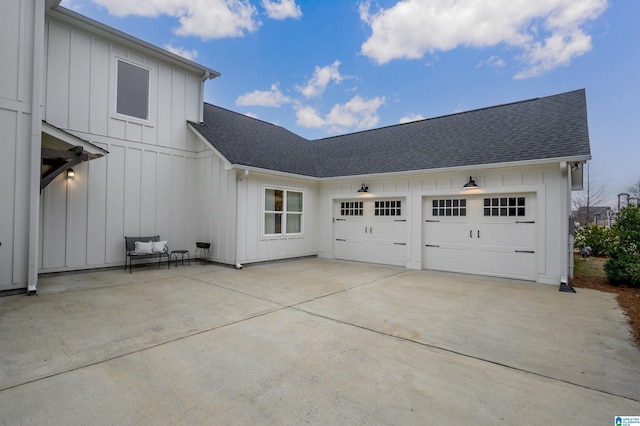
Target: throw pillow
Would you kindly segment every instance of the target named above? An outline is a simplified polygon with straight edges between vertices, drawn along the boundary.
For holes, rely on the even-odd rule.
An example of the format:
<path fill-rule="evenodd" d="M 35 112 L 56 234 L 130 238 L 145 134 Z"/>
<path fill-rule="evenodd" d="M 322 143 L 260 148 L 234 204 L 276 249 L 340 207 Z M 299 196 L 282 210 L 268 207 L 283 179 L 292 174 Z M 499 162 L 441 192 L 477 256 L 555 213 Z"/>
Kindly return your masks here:
<path fill-rule="evenodd" d="M 166 244 L 167 246 L 167 241 L 156 241 L 158 242 L 153 242 L 153 249 L 152 247 L 153 253 L 164 253 L 165 249 Z"/>
<path fill-rule="evenodd" d="M 136 241 L 135 244 L 135 255 L 152 254 L 153 252 L 153 242 L 151 241 L 146 242 Z"/>

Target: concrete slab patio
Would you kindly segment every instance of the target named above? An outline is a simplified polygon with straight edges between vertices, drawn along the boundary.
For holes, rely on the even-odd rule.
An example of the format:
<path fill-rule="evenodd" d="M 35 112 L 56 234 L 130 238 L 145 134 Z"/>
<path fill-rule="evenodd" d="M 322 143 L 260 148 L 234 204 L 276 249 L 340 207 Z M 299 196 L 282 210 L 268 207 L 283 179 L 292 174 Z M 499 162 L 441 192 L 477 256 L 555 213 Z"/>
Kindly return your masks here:
<path fill-rule="evenodd" d="M 515 281 L 319 259 L 308 259 L 245 267 L 241 272 L 217 265 L 195 265 L 168 269 L 151 267 L 137 269 L 131 274 L 116 270 L 45 276 L 40 279 L 39 296 L 0 297 L 0 424 L 541 424 L 613 424 L 616 415 L 640 415 L 640 350 L 634 347 L 626 320 L 611 294 L 579 289 L 577 294 L 559 293 L 557 287 Z"/>

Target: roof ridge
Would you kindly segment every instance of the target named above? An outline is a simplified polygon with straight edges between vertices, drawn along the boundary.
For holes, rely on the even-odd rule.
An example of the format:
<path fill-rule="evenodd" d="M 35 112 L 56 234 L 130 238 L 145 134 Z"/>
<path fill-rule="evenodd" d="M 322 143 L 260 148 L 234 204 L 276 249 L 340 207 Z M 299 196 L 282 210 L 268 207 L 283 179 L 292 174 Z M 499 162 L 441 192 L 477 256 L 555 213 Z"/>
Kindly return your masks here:
<path fill-rule="evenodd" d="M 565 95 L 576 92 L 583 91 L 585 89 L 578 89 L 557 94 L 541 97 L 532 98 L 524 100 L 509 102 L 502 104 L 489 106 L 448 114 L 432 117 L 430 117 L 405 123 L 397 123 L 381 127 L 372 128 L 359 131 L 326 137 L 312 140 L 314 142 L 325 141 L 333 139 L 345 137 L 345 136 L 361 134 L 369 132 L 373 132 L 400 126 L 410 125 L 416 123 L 420 123 L 451 117 L 499 108 L 536 101 L 543 99 Z"/>
<path fill-rule="evenodd" d="M 481 111 L 529 102 L 536 101 L 542 98 L 539 97 L 525 100 L 511 102 L 503 104 L 478 108 L 470 110 L 451 113 L 438 116 L 430 117 L 403 123 L 396 123 L 385 126 L 358 131 L 339 135 L 330 136 L 323 138 L 313 140 L 315 141 L 321 141 L 330 139 L 339 138 L 346 136 L 370 132 L 401 126 L 409 125 L 415 123 L 420 123 L 428 121 L 432 121 L 444 118 L 452 117 Z"/>
<path fill-rule="evenodd" d="M 209 126 L 200 126 L 203 136 L 233 164 L 244 165 L 320 178 L 483 165 L 580 156 L 590 157 L 586 111 L 585 89 L 529 99 L 431 118 L 322 139 L 309 140 L 281 126 L 205 102 L 204 120 Z"/>

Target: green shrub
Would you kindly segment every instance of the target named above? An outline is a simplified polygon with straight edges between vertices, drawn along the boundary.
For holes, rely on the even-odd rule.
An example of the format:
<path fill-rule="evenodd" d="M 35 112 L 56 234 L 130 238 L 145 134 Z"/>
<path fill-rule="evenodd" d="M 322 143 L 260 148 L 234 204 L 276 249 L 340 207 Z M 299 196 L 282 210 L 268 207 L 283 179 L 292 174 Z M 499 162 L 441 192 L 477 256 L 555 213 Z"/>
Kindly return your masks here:
<path fill-rule="evenodd" d="M 595 225 L 591 225 L 583 228 L 576 229 L 574 236 L 574 245 L 577 249 L 581 249 L 586 246 L 591 248 L 591 255 L 596 256 L 606 256 L 616 243 L 616 236 L 611 229 Z"/>
<path fill-rule="evenodd" d="M 640 207 L 636 206 L 628 206 L 620 211 L 615 224 L 612 229 L 617 241 L 609 251 L 610 259 L 605 263 L 604 268 L 609 282 L 614 285 L 625 285 L 635 287 L 640 287 Z"/>

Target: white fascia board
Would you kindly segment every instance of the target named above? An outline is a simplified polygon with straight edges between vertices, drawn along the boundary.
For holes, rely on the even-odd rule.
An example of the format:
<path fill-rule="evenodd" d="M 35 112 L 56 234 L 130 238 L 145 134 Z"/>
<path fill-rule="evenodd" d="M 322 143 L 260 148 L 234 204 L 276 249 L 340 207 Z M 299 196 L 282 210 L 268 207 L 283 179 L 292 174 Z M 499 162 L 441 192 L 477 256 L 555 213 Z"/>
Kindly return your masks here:
<path fill-rule="evenodd" d="M 108 154 L 108 151 L 66 131 L 50 124 L 45 121 L 42 121 L 42 133 L 46 134 L 66 144 L 70 145 L 70 147 L 77 146 L 82 146 L 87 153 L 95 158 Z"/>
<path fill-rule="evenodd" d="M 58 7 L 61 1 L 62 0 L 46 0 L 46 6 L 45 6 L 47 10 L 51 9 L 56 8 Z"/>
<path fill-rule="evenodd" d="M 232 167 L 233 169 L 242 171 L 247 170 L 251 172 L 265 174 L 275 176 L 305 180 L 315 182 L 320 182 L 324 179 L 320 178 L 298 174 L 272 170 L 253 166 L 249 166 L 238 164 L 233 164 Z"/>
<path fill-rule="evenodd" d="M 194 62 L 125 33 L 65 8 L 60 6 L 54 7 L 47 11 L 47 17 L 66 23 L 74 27 L 80 28 L 90 33 L 95 34 L 119 44 L 133 48 L 137 50 L 142 50 L 159 59 L 207 76 L 208 80 L 221 76 L 219 72 Z"/>
<path fill-rule="evenodd" d="M 451 167 L 429 169 L 413 170 L 394 172 L 354 175 L 349 175 L 320 178 L 320 181 L 335 181 L 354 178 L 362 179 L 367 178 L 394 177 L 429 174 L 444 173 L 455 173 L 485 170 L 489 169 L 519 167 L 541 166 L 565 162 L 570 163 L 585 162 L 591 159 L 591 155 L 583 156 L 530 160 L 515 162 L 496 163 Z"/>

